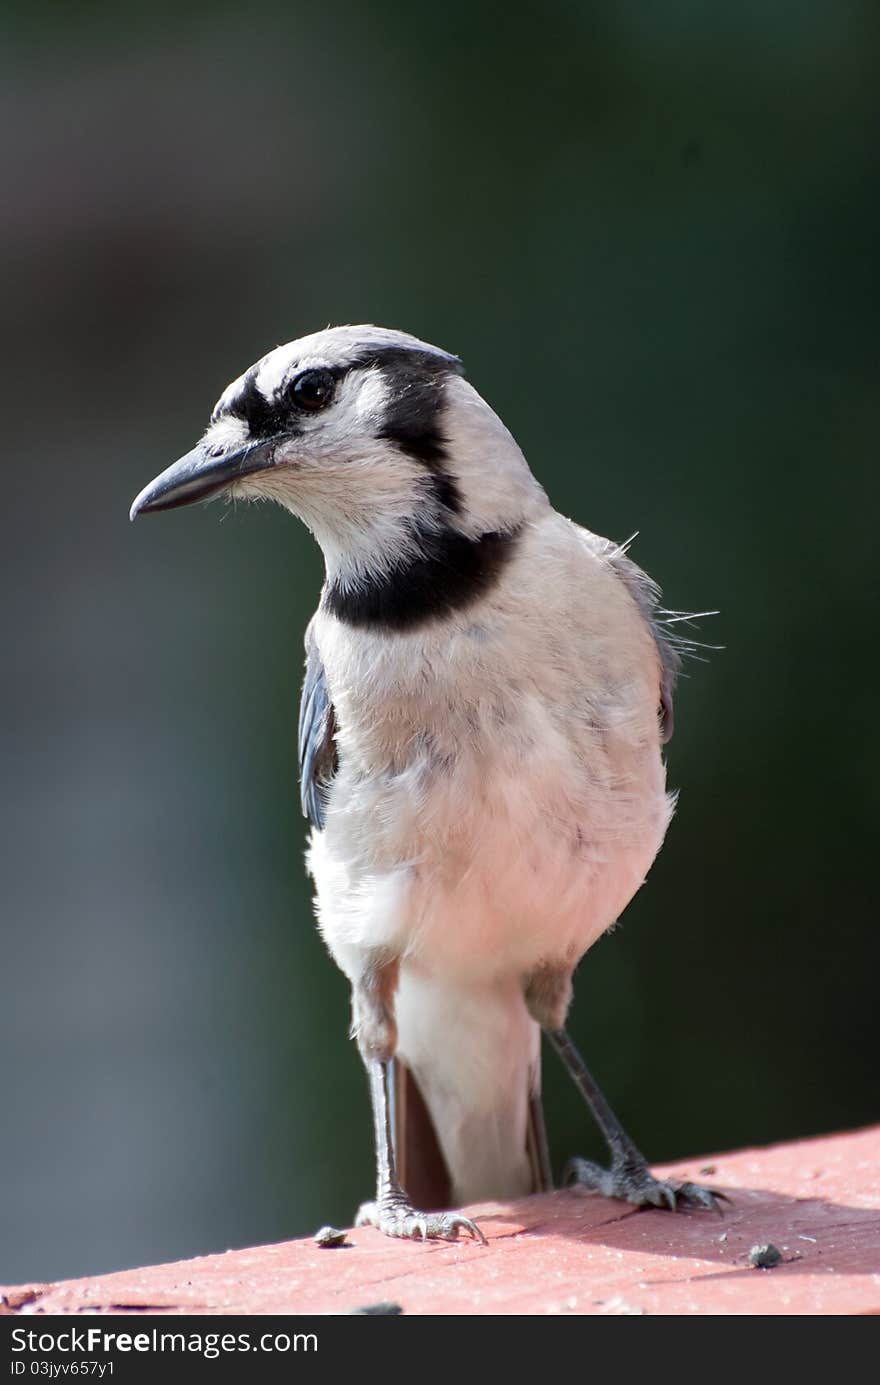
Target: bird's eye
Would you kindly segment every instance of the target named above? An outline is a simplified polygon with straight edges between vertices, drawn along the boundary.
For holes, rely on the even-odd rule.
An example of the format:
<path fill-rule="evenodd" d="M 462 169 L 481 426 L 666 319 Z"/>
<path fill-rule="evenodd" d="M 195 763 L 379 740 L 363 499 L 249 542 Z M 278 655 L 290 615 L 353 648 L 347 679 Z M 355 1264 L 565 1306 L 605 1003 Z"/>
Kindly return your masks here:
<path fill-rule="evenodd" d="M 331 371 L 319 368 L 305 371 L 294 379 L 289 389 L 290 399 L 296 407 L 309 411 L 316 411 L 325 407 L 330 401 L 334 392 L 335 380 Z"/>

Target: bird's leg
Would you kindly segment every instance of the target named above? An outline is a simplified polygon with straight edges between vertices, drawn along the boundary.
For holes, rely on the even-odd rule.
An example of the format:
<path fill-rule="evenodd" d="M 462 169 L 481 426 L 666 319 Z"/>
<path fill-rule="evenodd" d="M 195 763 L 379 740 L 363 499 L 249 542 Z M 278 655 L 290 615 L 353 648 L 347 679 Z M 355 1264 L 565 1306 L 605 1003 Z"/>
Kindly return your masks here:
<path fill-rule="evenodd" d="M 413 1207 L 397 1178 L 389 1112 L 390 1061 L 373 1060 L 367 1063 L 374 1122 L 377 1170 L 376 1201 L 362 1205 L 356 1217 L 356 1225 L 372 1225 L 388 1235 L 406 1238 L 455 1240 L 461 1230 L 485 1244 L 485 1238 L 477 1225 L 468 1218 L 449 1212 L 422 1212 Z"/>
<path fill-rule="evenodd" d="M 397 1177 L 390 1113 L 390 1090 L 392 1078 L 392 1060 L 397 1038 L 393 1009 L 393 996 L 397 984 L 398 966 L 396 962 L 372 966 L 353 987 L 354 1032 L 368 1073 L 374 1125 L 377 1177 L 376 1201 L 361 1205 L 356 1218 L 356 1225 L 371 1225 L 388 1235 L 406 1238 L 455 1240 L 461 1230 L 485 1244 L 483 1233 L 470 1219 L 451 1212 L 423 1212 L 414 1208 Z"/>
<path fill-rule="evenodd" d="M 637 1206 L 678 1207 L 687 1205 L 720 1210 L 718 1199 L 725 1196 L 694 1184 L 657 1180 L 649 1171 L 646 1160 L 621 1125 L 589 1071 L 565 1028 L 565 1018 L 572 998 L 571 966 L 544 964 L 525 979 L 524 996 L 529 1014 L 541 1027 L 583 1096 L 609 1147 L 612 1160 L 608 1169 L 579 1158 L 570 1159 L 563 1172 L 563 1182 L 627 1201 Z"/>
<path fill-rule="evenodd" d="M 609 1147 L 611 1163 L 608 1169 L 579 1158 L 570 1158 L 563 1173 L 563 1182 L 568 1186 L 578 1186 L 640 1206 L 667 1207 L 672 1210 L 685 1206 L 721 1211 L 718 1199 L 724 1199 L 724 1194 L 692 1183 L 656 1179 L 649 1171 L 646 1160 L 622 1126 L 593 1078 L 565 1028 L 545 1029 L 547 1037 L 583 1096 Z"/>

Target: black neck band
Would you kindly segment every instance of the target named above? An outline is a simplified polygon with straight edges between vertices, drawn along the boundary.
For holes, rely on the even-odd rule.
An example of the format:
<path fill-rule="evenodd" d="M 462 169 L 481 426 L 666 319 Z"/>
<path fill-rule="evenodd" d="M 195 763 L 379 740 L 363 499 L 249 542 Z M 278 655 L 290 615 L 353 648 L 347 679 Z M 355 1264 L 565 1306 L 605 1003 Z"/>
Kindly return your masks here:
<path fill-rule="evenodd" d="M 436 533 L 424 532 L 419 535 L 421 552 L 384 571 L 364 577 L 356 587 L 347 587 L 334 580 L 325 588 L 322 605 L 343 622 L 359 628 L 370 627 L 395 632 L 407 631 L 434 620 L 441 619 L 472 604 L 492 589 L 512 556 L 520 533 L 520 528 L 507 532 L 488 532 L 471 539 L 450 527 Z"/>

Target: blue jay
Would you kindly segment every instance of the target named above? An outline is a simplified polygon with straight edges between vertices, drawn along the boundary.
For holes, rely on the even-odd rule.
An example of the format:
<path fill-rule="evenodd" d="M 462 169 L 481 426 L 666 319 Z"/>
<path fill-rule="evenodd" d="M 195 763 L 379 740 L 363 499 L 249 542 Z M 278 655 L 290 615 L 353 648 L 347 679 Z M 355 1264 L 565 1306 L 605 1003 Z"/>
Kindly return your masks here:
<path fill-rule="evenodd" d="M 450 1209 L 480 1199 L 514 1198 L 551 1185 L 540 1103 L 540 1042 L 542 1030 L 577 1084 L 608 1142 L 609 1167 L 573 1159 L 565 1181 L 639 1206 L 716 1208 L 716 1193 L 693 1184 L 657 1180 L 607 1104 L 565 1029 L 574 969 L 592 944 L 614 923 L 645 879 L 673 813 L 661 750 L 672 729 L 672 695 L 681 649 L 661 617 L 658 590 L 620 547 L 556 513 L 505 425 L 465 378 L 459 358 L 405 333 L 368 325 L 326 329 L 271 351 L 224 391 L 199 444 L 150 483 L 133 502 L 131 518 L 218 495 L 276 501 L 307 524 L 323 551 L 327 576 L 308 630 L 299 742 L 303 810 L 312 824 L 308 856 L 321 934 L 352 987 L 352 1030 L 368 1073 L 375 1128 L 378 1190 L 358 1218 L 393 1236 L 454 1239 L 460 1232 L 484 1239 L 476 1223 Z"/>

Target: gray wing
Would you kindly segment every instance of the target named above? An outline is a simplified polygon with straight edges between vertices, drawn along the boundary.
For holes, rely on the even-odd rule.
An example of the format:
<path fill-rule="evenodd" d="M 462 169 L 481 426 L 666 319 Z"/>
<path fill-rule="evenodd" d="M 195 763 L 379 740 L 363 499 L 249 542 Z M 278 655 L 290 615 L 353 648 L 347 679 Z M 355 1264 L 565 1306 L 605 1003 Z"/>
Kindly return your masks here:
<path fill-rule="evenodd" d="M 337 767 L 337 756 L 335 742 L 336 723 L 334 710 L 328 692 L 323 664 L 310 625 L 306 632 L 306 666 L 300 706 L 298 741 L 302 812 L 316 828 L 322 829 L 324 824 L 327 791 Z"/>
<path fill-rule="evenodd" d="M 609 545 L 614 550 L 606 555 L 640 609 L 653 635 L 660 659 L 661 673 L 659 693 L 661 740 L 664 744 L 670 740 L 674 731 L 673 695 L 682 660 L 680 649 L 662 621 L 660 609 L 660 590 L 649 576 L 619 548 Z"/>

